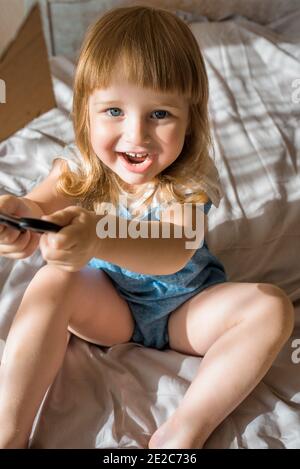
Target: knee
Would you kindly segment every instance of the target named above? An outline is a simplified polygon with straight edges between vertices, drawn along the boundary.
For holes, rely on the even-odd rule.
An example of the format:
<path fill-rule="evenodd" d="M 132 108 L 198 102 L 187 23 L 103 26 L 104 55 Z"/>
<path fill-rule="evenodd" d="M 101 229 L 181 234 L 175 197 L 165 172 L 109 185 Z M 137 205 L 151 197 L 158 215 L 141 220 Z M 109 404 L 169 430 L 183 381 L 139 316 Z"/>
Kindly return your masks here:
<path fill-rule="evenodd" d="M 65 271 L 54 266 L 46 264 L 38 270 L 29 285 L 29 290 L 36 291 L 42 291 L 45 296 L 50 293 L 51 297 L 59 291 L 67 292 L 68 286 L 72 284 L 72 273 Z"/>
<path fill-rule="evenodd" d="M 70 314 L 70 312 L 65 306 L 72 291 L 71 287 L 72 283 L 67 279 L 66 272 L 45 265 L 36 272 L 26 289 L 20 303 L 18 313 L 18 317 L 27 315 L 31 318 L 37 315 L 48 317 L 47 314 L 59 315 L 62 318 L 62 311 L 65 312 L 64 316 Z M 40 312 L 45 311 L 45 315 Z"/>
<path fill-rule="evenodd" d="M 277 286 L 272 284 L 263 283 L 257 285 L 262 295 L 262 303 L 263 307 L 262 309 L 265 321 L 270 332 L 273 332 L 278 339 L 284 342 L 289 338 L 293 331 L 294 325 L 294 307 L 291 301 L 285 292 Z"/>
<path fill-rule="evenodd" d="M 58 283 L 62 282 L 69 281 L 70 278 L 72 273 L 61 269 L 60 268 L 53 265 L 46 264 L 38 270 L 33 278 L 33 279 L 38 280 L 36 279 L 49 283 L 54 281 Z"/>

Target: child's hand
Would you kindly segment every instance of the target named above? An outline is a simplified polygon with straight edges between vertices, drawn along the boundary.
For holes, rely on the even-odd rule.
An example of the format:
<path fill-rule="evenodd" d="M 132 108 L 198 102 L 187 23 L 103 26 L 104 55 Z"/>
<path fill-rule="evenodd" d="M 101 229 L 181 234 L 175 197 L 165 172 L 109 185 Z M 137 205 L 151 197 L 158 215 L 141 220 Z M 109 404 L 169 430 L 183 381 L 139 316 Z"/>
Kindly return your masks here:
<path fill-rule="evenodd" d="M 12 259 L 23 259 L 32 255 L 39 245 L 40 234 L 28 231 L 22 232 L 9 226 L 0 223 L 0 256 L 6 257 Z M 33 210 L 22 198 L 11 194 L 0 196 L 0 213 L 20 217 L 38 217 L 39 215 L 33 211 Z"/>
<path fill-rule="evenodd" d="M 43 257 L 49 264 L 58 266 L 62 269 L 71 272 L 79 271 L 93 256 L 95 252 L 95 244 L 97 240 L 96 230 L 97 218 L 94 213 L 85 209 L 75 206 L 70 206 L 63 210 L 57 211 L 50 215 L 42 217 L 42 220 L 50 221 L 58 224 L 64 227 L 57 233 L 46 233 L 41 236 L 40 241 L 40 247 Z"/>

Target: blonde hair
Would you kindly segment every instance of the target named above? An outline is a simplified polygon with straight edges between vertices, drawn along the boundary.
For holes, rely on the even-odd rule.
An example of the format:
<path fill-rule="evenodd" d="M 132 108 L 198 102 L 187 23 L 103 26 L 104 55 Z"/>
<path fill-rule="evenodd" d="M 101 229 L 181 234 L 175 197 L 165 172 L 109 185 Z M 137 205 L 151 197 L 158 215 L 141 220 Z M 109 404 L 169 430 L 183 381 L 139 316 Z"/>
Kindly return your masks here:
<path fill-rule="evenodd" d="M 154 90 L 164 92 L 178 92 L 189 99 L 189 110 L 190 124 L 181 153 L 173 163 L 158 174 L 152 184 L 153 189 L 145 202 L 146 207 L 150 205 L 155 194 L 163 201 L 206 203 L 208 198 L 201 183 L 208 167 L 212 145 L 208 115 L 208 81 L 204 61 L 197 42 L 188 25 L 171 12 L 163 9 L 146 6 L 119 7 L 108 11 L 89 28 L 81 48 L 75 76 L 73 106 L 72 114 L 75 133 L 75 142 L 82 156 L 81 169 L 76 175 L 65 167 L 57 183 L 57 190 L 64 195 L 79 199 L 83 207 L 95 211 L 98 204 L 104 202 L 117 203 L 120 193 L 132 194 L 137 198 L 145 192 L 144 183 L 133 192 L 126 188 L 126 184 L 109 168 L 104 165 L 94 152 L 90 144 L 89 129 L 88 99 L 95 89 L 108 86 L 115 66 L 120 60 L 124 67 L 124 73 L 130 83 L 143 87 L 150 87 Z"/>

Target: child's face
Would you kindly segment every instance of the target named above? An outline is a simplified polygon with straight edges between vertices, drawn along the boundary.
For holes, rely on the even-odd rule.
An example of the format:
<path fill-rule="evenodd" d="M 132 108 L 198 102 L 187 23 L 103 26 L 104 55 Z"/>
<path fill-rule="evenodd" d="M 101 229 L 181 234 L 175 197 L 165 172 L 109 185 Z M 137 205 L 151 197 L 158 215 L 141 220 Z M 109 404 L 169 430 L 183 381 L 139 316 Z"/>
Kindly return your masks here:
<path fill-rule="evenodd" d="M 175 93 L 163 93 L 135 86 L 119 78 L 112 81 L 109 88 L 95 90 L 89 99 L 90 133 L 91 142 L 93 150 L 105 165 L 118 174 L 121 179 L 132 186 L 148 182 L 177 159 L 183 147 L 189 119 L 189 108 L 187 99 Z M 144 163 L 134 159 L 135 164 L 127 160 L 124 152 L 141 153 L 149 153 Z"/>

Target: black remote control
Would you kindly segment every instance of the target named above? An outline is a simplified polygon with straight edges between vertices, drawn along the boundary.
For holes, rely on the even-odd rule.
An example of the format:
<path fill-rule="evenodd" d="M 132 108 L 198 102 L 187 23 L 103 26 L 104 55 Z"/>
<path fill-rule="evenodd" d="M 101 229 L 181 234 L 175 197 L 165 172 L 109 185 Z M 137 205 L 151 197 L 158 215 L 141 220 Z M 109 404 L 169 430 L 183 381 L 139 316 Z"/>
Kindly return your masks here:
<path fill-rule="evenodd" d="M 40 233 L 49 232 L 57 232 L 63 227 L 52 222 L 47 221 L 34 218 L 18 217 L 0 213 L 0 223 L 12 228 L 16 229 L 22 232 L 28 230 Z"/>

